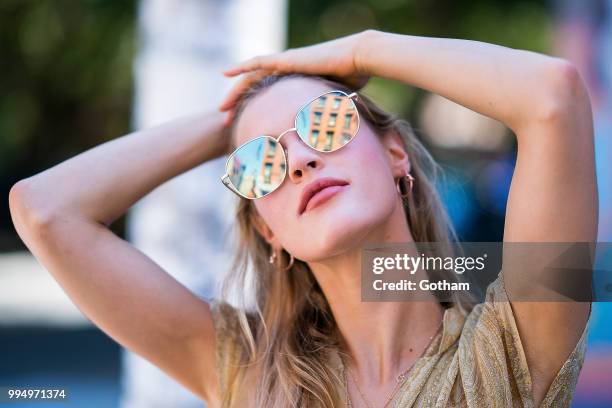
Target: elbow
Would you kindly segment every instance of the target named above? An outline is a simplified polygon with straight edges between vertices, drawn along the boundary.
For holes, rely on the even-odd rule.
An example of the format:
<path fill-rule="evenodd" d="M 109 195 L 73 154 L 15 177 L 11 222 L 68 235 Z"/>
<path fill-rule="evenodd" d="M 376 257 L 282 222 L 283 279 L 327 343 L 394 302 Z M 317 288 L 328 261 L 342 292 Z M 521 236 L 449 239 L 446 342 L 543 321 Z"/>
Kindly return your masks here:
<path fill-rule="evenodd" d="M 535 109 L 537 122 L 552 123 L 562 122 L 569 119 L 575 120 L 577 115 L 591 115 L 591 109 L 589 96 L 584 82 L 576 66 L 567 60 L 559 58 L 553 58 L 552 61 L 548 61 L 544 69 L 543 76 L 541 97 L 536 110 Z"/>
<path fill-rule="evenodd" d="M 43 200 L 36 196 L 34 187 L 30 177 L 19 181 L 10 188 L 9 195 L 9 210 L 15 228 L 21 237 L 24 238 L 24 233 L 29 230 L 41 230 L 47 228 L 52 222 L 54 218 L 53 212 L 46 208 L 42 204 Z"/>

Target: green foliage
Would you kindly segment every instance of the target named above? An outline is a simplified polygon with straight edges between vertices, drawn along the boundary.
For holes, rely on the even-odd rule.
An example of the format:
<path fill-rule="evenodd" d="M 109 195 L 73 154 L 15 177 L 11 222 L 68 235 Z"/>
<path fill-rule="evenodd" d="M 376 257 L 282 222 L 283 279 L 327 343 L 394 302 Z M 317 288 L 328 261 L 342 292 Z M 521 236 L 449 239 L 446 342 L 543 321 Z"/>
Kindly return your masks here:
<path fill-rule="evenodd" d="M 137 42 L 136 29 L 136 1 L 106 0 L 73 1 L 69 0 L 1 0 L 0 5 L 0 48 L 2 55 L 0 74 L 0 191 L 5 198 L 10 186 L 19 179 L 33 174 L 100 143 L 129 132 L 132 100 L 132 65 Z M 537 51 L 548 50 L 550 19 L 545 8 L 546 1 L 486 0 L 375 0 L 341 1 L 289 1 L 289 47 L 307 45 L 370 28 L 406 34 L 473 39 Z M 380 79 L 373 79 L 366 88 L 366 92 L 387 108 L 412 119 L 422 93 L 418 89 Z M 6 200 L 0 203 L 0 250 L 14 246 L 17 241 L 11 227 Z"/>
<path fill-rule="evenodd" d="M 91 146 L 118 135 L 127 129 L 131 102 L 132 75 L 131 70 L 135 48 L 134 23 L 135 15 L 134 4 L 126 1 L 21 1 L 3 1 L 0 6 L 0 46 L 3 63 L 0 67 L 0 86 L 3 91 L 3 97 L 0 103 L 0 174 L 17 171 L 30 174 Z"/>
<path fill-rule="evenodd" d="M 93 145 L 126 132 L 129 128 L 129 118 L 132 99 L 132 61 L 136 46 L 135 25 L 136 3 L 123 1 L 75 1 L 5 0 L 0 5 L 0 46 L 4 63 L 0 66 L 0 84 L 4 94 L 0 104 L 0 174 L 19 169 L 28 173 L 40 169 Z M 466 38 L 537 51 L 545 51 L 550 43 L 548 37 L 550 22 L 543 1 L 425 0 L 382 0 L 332 1 L 313 0 L 309 1 L 291 1 L 289 5 L 289 47 L 295 47 L 310 44 L 370 28 L 415 35 Z M 373 80 L 366 90 L 389 108 L 409 116 L 419 99 L 418 90 L 382 80 Z"/>
<path fill-rule="evenodd" d="M 438 37 L 461 38 L 489 42 L 514 48 L 520 48 L 540 52 L 547 52 L 550 42 L 549 35 L 551 23 L 546 1 L 456 0 L 380 0 L 334 1 L 313 0 L 290 2 L 289 47 L 298 47 L 343 36 L 370 28 L 404 34 Z M 392 82 L 376 79 L 367 85 L 364 91 L 372 96 L 384 106 L 407 117 L 413 117 L 422 93 L 417 89 Z"/>

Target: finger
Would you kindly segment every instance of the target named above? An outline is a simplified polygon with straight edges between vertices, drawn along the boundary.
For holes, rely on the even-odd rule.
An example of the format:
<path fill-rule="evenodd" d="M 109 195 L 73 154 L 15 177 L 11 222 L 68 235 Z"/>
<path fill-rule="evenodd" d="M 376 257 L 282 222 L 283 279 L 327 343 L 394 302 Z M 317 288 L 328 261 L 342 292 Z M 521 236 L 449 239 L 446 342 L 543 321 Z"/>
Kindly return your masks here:
<path fill-rule="evenodd" d="M 225 126 L 223 127 L 230 127 L 235 119 L 236 115 L 236 111 L 235 109 L 231 109 L 229 110 L 228 110 L 225 116 L 223 125 Z"/>
<path fill-rule="evenodd" d="M 228 77 L 232 77 L 243 73 L 247 71 L 246 70 L 240 66 L 236 66 L 222 71 L 223 75 Z"/>
<path fill-rule="evenodd" d="M 241 63 L 236 66 L 226 70 L 222 72 L 226 76 L 235 76 L 239 74 L 260 69 L 269 69 L 273 67 L 275 62 L 275 54 L 270 54 L 268 55 L 259 55 L 249 59 Z"/>
<path fill-rule="evenodd" d="M 230 109 L 235 105 L 239 98 L 242 93 L 249 87 L 253 80 L 252 77 L 254 76 L 251 74 L 247 74 L 238 81 L 230 90 L 226 95 L 223 101 L 220 103 L 219 108 L 220 111 L 226 111 Z"/>
<path fill-rule="evenodd" d="M 254 73 L 244 74 L 244 76 L 238 80 L 226 95 L 224 99 L 221 103 L 219 108 L 221 111 L 225 110 L 229 110 L 236 102 L 242 92 L 250 86 L 254 79 Z"/>
<path fill-rule="evenodd" d="M 230 77 L 235 76 L 244 72 L 242 68 L 238 67 L 234 67 L 222 71 L 222 74 L 225 76 Z"/>
<path fill-rule="evenodd" d="M 254 83 L 258 81 L 265 76 L 269 74 L 269 72 L 264 70 L 259 70 L 254 72 L 248 73 L 243 77 L 233 86 L 219 106 L 219 111 L 224 111 L 232 108 L 239 98 L 242 93 L 246 90 Z"/>
<path fill-rule="evenodd" d="M 227 113 L 224 119 L 224 124 L 223 122 L 224 127 L 229 127 L 231 124 L 233 120 L 233 110 Z"/>

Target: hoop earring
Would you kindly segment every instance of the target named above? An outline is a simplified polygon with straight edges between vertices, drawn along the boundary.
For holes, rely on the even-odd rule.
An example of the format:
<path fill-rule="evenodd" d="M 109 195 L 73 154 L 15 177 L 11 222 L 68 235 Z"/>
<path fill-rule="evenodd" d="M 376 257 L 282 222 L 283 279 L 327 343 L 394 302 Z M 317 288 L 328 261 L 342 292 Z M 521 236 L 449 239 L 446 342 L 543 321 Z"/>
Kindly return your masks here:
<path fill-rule="evenodd" d="M 406 175 L 397 179 L 396 186 L 398 193 L 401 197 L 406 197 L 412 192 L 415 178 L 407 171 L 406 170 Z M 409 185 L 409 191 L 405 194 L 401 192 L 400 183 L 400 179 L 401 179 L 403 178 L 407 179 L 407 181 Z"/>
<path fill-rule="evenodd" d="M 413 185 L 415 180 L 413 176 L 407 171 L 406 174 L 406 178 L 408 179 L 409 185 L 409 190 L 411 193 L 413 189 Z"/>
<path fill-rule="evenodd" d="M 271 254 L 269 258 L 269 263 L 272 264 L 276 263 L 277 257 L 280 261 L 280 256 L 277 256 L 276 251 L 272 248 Z M 282 268 L 278 268 L 283 271 L 287 271 L 288 270 L 293 266 L 294 262 L 294 257 L 291 253 L 290 256 L 290 260 L 289 264 L 286 267 Z"/>
<path fill-rule="evenodd" d="M 284 268 L 283 267 L 283 271 L 287 271 L 288 270 L 293 266 L 294 262 L 294 257 L 291 253 L 290 255 L 290 261 L 288 265 Z"/>

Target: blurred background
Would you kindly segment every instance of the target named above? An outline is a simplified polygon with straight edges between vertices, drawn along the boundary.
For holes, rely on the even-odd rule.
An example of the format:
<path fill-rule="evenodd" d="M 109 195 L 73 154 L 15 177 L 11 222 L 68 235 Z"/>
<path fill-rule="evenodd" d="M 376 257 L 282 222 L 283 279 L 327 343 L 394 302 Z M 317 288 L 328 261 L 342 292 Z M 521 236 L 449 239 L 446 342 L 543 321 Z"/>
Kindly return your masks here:
<path fill-rule="evenodd" d="M 130 132 L 205 107 L 214 108 L 233 82 L 219 74 L 223 68 L 252 56 L 311 44 L 371 28 L 405 34 L 471 39 L 561 56 L 574 61 L 590 87 L 595 117 L 597 165 L 600 193 L 600 241 L 612 242 L 612 0 L 363 0 L 359 1 L 217 0 L 67 1 L 3 0 L 0 4 L 0 89 L 0 283 L 0 386 L 53 385 L 70 389 L 71 401 L 50 406 L 107 407 L 202 407 L 202 403 L 145 361 L 129 353 L 95 327 L 74 307 L 62 290 L 28 252 L 14 231 L 8 209 L 8 190 L 18 180 L 41 171 L 94 146 Z M 462 241 L 502 241 L 505 205 L 515 158 L 515 138 L 504 125 L 423 90 L 374 77 L 363 91 L 384 107 L 408 118 L 446 172 L 439 188 Z M 218 181 L 223 159 L 201 166 L 159 187 L 111 226 L 114 232 L 140 248 L 201 297 L 215 297 L 221 271 L 231 251 L 231 195 Z M 612 303 L 594 303 L 589 336 L 589 349 L 573 403 L 575 407 L 612 407 L 612 388 L 608 387 L 612 369 Z"/>

